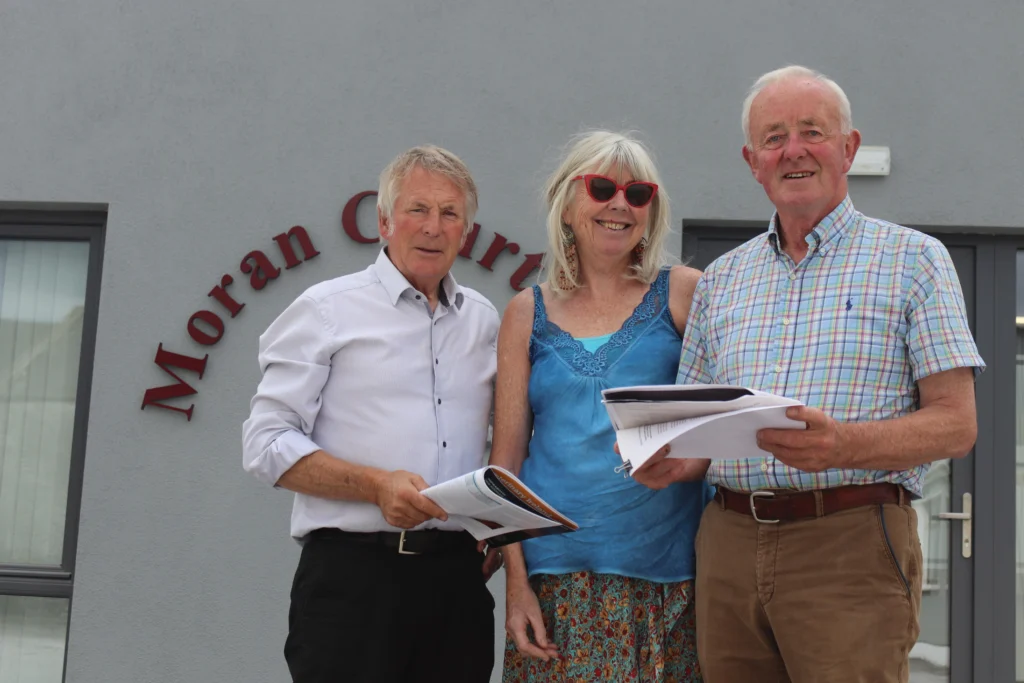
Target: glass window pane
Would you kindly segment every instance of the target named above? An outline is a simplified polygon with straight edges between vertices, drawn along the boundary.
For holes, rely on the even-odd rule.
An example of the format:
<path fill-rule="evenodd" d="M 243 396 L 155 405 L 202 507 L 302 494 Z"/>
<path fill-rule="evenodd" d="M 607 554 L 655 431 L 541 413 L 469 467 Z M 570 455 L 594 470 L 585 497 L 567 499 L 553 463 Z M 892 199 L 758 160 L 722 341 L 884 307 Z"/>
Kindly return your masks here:
<path fill-rule="evenodd" d="M 919 639 L 910 652 L 910 683 L 948 683 L 950 677 L 950 525 L 937 517 L 940 512 L 951 510 L 951 462 L 947 459 L 933 462 L 925 477 L 922 499 L 911 502 L 918 514 L 918 529 L 923 557 L 922 596 Z"/>
<path fill-rule="evenodd" d="M 89 246 L 86 242 L 0 240 L 0 563 L 57 565 L 61 563 L 87 270 Z"/>
<path fill-rule="evenodd" d="M 0 683 L 61 683 L 63 678 L 64 656 L 68 624 L 69 600 L 62 598 L 48 598 L 13 596 L 0 596 Z"/>

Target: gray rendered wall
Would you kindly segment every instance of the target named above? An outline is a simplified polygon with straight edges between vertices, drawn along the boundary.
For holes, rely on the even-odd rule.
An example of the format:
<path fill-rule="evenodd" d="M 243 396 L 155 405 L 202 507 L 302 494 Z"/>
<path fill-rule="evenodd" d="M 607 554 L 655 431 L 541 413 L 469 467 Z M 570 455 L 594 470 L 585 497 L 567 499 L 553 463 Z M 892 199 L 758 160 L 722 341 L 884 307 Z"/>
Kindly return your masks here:
<path fill-rule="evenodd" d="M 285 680 L 281 655 L 289 584 L 298 549 L 287 537 L 290 497 L 249 480 L 240 469 L 240 426 L 257 379 L 256 338 L 279 311 L 308 285 L 370 263 L 377 247 L 355 245 L 337 229 L 341 204 L 358 190 L 372 189 L 381 167 L 401 149 L 427 140 L 449 147 L 467 160 L 480 186 L 483 234 L 473 257 L 479 258 L 495 230 L 515 239 L 528 251 L 542 250 L 538 189 L 566 138 L 586 125 L 641 129 L 655 149 L 679 218 L 767 219 L 771 208 L 740 160 L 739 106 L 749 82 L 768 69 L 796 61 L 822 69 L 846 87 L 865 143 L 891 145 L 894 171 L 887 179 L 854 179 L 851 191 L 860 210 L 896 221 L 928 225 L 1024 227 L 1024 139 L 1021 134 L 1024 5 L 1018 0 L 710 2 L 567 0 L 557 3 L 176 0 L 172 2 L 5 0 L 0 10 L 0 200 L 7 202 L 80 202 L 110 205 L 68 668 L 71 683 Z M 168 379 L 152 362 L 159 341 L 176 353 L 210 355 L 191 423 L 173 412 L 139 408 L 144 390 Z M 322 254 L 255 293 L 237 269 L 243 254 L 261 247 L 276 257 L 270 237 L 298 224 L 306 226 Z M 185 323 L 194 311 L 213 306 L 206 294 L 228 272 L 237 280 L 231 291 L 246 306 L 215 346 L 204 349 L 187 337 Z M 504 256 L 491 273 L 460 259 L 455 275 L 504 306 L 512 293 L 506 281 L 520 260 Z"/>

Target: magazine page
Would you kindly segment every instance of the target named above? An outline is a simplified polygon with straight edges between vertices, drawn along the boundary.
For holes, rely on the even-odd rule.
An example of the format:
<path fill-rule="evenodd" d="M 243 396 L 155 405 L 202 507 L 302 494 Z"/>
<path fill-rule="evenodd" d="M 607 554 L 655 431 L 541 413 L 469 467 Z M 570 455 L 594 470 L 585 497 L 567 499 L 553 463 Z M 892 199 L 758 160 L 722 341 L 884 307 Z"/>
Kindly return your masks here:
<path fill-rule="evenodd" d="M 526 538 L 555 533 L 563 533 L 576 530 L 578 526 L 535 495 L 510 473 L 500 468 L 487 467 L 426 489 L 421 492 L 436 503 L 478 540 L 486 540 L 493 546 L 517 542 Z"/>
<path fill-rule="evenodd" d="M 501 485 L 501 490 L 505 492 L 504 498 L 520 506 L 546 518 L 575 529 L 577 525 L 549 505 L 532 491 L 519 479 L 503 468 L 490 466 L 485 473 L 485 479 L 490 483 Z M 490 485 L 492 491 L 496 491 L 496 485 Z"/>
<path fill-rule="evenodd" d="M 489 547 L 499 547 L 529 539 L 548 535 L 566 533 L 574 530 L 560 525 L 541 528 L 535 528 L 525 529 L 512 526 L 504 526 L 489 520 L 453 515 L 449 518 L 459 523 L 478 540 L 486 540 Z"/>

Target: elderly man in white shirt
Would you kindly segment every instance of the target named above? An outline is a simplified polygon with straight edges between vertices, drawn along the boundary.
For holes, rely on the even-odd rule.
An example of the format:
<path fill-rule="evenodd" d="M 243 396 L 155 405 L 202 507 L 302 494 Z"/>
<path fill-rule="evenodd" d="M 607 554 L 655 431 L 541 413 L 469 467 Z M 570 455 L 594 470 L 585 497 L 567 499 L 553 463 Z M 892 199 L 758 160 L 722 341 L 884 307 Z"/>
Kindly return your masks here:
<path fill-rule="evenodd" d="M 285 656 L 294 682 L 487 681 L 493 664 L 494 603 L 485 583 L 501 561 L 495 550 L 488 553 L 419 491 L 483 466 L 496 367 L 497 310 L 483 295 L 457 284 L 449 271 L 472 225 L 477 206 L 476 186 L 463 162 L 446 150 L 424 145 L 401 154 L 382 172 L 378 197 L 379 232 L 387 245 L 369 269 L 314 285 L 291 304 L 261 336 L 259 362 L 263 376 L 243 428 L 243 467 L 263 482 L 295 492 L 290 534 L 304 545 L 292 588 Z"/>

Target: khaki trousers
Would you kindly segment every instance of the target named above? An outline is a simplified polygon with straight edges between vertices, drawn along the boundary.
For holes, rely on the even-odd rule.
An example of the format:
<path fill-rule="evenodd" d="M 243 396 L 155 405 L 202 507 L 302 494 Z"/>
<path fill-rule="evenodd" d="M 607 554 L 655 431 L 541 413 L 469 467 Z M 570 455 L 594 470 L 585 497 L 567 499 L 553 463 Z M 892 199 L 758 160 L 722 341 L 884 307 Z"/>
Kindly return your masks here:
<path fill-rule="evenodd" d="M 919 635 L 922 559 L 915 512 L 908 503 L 864 506 L 813 519 L 767 524 L 758 523 L 753 517 L 724 509 L 716 499 L 705 508 L 697 538 L 696 614 L 698 655 L 706 683 L 907 683 L 910 650 Z"/>

